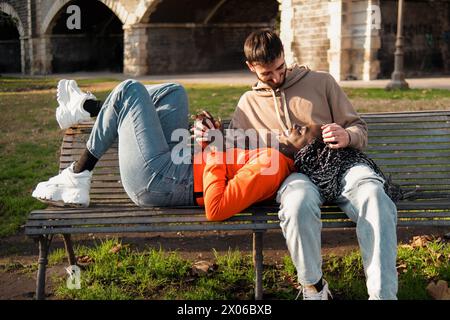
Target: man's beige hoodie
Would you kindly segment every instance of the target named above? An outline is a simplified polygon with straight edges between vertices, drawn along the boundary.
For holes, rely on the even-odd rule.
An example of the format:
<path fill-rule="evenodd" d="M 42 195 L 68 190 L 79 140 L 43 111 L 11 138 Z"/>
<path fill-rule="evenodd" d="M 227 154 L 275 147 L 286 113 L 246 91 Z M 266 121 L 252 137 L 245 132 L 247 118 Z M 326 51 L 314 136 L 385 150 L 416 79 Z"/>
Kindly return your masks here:
<path fill-rule="evenodd" d="M 260 81 L 250 90 L 241 97 L 230 124 L 230 129 L 263 129 L 278 132 L 284 132 L 295 123 L 300 125 L 337 123 L 347 130 L 351 137 L 350 146 L 361 150 L 367 146 L 367 125 L 359 116 L 344 92 L 329 73 L 312 71 L 306 67 L 295 65 L 288 69 L 285 82 L 281 87 L 275 90 Z M 263 139 L 266 144 L 269 137 L 262 135 Z"/>

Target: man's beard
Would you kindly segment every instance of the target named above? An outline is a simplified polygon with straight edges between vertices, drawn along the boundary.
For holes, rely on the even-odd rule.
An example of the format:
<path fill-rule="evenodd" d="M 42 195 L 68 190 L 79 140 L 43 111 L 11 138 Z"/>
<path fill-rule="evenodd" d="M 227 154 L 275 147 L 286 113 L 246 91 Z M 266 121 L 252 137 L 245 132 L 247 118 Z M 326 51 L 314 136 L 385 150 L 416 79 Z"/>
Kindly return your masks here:
<path fill-rule="evenodd" d="M 285 83 L 287 71 L 287 68 L 286 68 L 283 75 L 283 79 L 279 84 L 275 84 L 272 82 L 268 81 L 264 81 L 257 75 L 258 80 L 267 85 L 268 85 L 274 90 L 279 88 Z"/>

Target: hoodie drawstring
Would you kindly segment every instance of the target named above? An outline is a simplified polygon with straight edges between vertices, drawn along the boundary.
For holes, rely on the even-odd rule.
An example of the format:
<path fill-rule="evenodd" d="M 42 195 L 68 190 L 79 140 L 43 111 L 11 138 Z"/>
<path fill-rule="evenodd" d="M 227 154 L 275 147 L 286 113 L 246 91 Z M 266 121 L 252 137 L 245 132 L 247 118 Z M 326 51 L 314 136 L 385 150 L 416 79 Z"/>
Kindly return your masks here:
<path fill-rule="evenodd" d="M 290 117 L 288 110 L 287 101 L 284 90 L 281 90 L 281 98 L 283 107 L 284 115 L 286 122 L 286 124 L 282 121 L 280 113 L 278 104 L 274 90 L 271 90 L 273 99 L 274 101 L 274 107 L 277 115 L 278 121 L 284 132 L 287 134 L 288 130 L 293 127 L 292 126 L 292 125 Z"/>

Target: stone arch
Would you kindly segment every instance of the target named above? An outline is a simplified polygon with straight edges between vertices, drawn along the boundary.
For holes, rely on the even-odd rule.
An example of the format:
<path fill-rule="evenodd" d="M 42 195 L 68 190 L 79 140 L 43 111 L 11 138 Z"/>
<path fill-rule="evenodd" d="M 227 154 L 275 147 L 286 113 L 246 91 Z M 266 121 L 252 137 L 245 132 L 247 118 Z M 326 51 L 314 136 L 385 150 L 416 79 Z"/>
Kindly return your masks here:
<path fill-rule="evenodd" d="M 98 0 L 109 8 L 113 12 L 114 12 L 119 19 L 123 24 L 129 24 L 135 22 L 135 15 L 128 12 L 122 5 L 119 1 L 107 0 Z M 50 29 L 51 24 L 62 8 L 66 5 L 73 0 L 61 0 L 55 2 L 48 12 L 42 23 L 41 28 L 41 34 L 49 34 L 51 27 Z"/>
<path fill-rule="evenodd" d="M 156 9 L 158 5 L 162 0 L 142 0 L 139 4 L 135 12 L 136 16 L 138 17 L 139 23 L 144 23 L 148 21 L 149 17 Z"/>
<path fill-rule="evenodd" d="M 16 72 L 19 68 L 21 73 L 25 73 L 25 30 L 22 22 L 17 12 L 14 7 L 9 4 L 5 2 L 0 2 L 0 12 L 1 12 L 11 17 L 15 23 L 16 30 L 19 36 L 17 40 L 13 40 L 12 44 L 8 39 L 8 44 L 5 43 L 6 51 L 1 54 L 3 59 L 6 59 L 5 63 L 9 66 L 4 68 L 9 69 L 8 73 L 9 72 Z M 6 54 L 7 52 L 11 59 L 10 61 Z M 17 68 L 16 70 L 10 69 L 10 67 Z M 20 61 L 15 57 L 20 56 Z"/>
<path fill-rule="evenodd" d="M 9 4 L 4 2 L 0 2 L 0 11 L 6 14 L 12 16 L 10 17 L 14 18 L 17 23 L 16 27 L 17 26 L 20 37 L 24 37 L 25 35 L 25 31 L 21 20 L 15 9 Z"/>

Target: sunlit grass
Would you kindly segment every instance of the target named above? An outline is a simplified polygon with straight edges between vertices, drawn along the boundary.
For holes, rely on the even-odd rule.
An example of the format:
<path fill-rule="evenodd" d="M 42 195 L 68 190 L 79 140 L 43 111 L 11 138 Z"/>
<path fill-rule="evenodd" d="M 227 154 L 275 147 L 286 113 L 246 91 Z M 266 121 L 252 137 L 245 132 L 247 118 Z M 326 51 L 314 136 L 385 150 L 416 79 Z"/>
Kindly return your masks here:
<path fill-rule="evenodd" d="M 56 279 L 59 283 L 56 293 L 58 299 L 176 299 L 198 300 L 227 299 L 252 300 L 254 295 L 254 271 L 251 257 L 237 250 L 230 250 L 220 254 L 214 251 L 214 261 L 209 262 L 216 267 L 205 273 L 192 273 L 193 261 L 182 258 L 175 252 L 170 253 L 155 249 L 135 250 L 115 239 L 102 241 L 93 247 L 78 247 L 75 252 L 80 256 L 89 257 L 91 262 L 82 268 L 81 275 L 81 290 L 67 289 L 65 278 Z M 450 244 L 435 238 L 422 247 L 413 247 L 400 244 L 398 250 L 397 266 L 399 273 L 399 285 L 398 298 L 403 300 L 412 299 L 430 299 L 425 287 L 432 281 L 441 280 L 450 281 Z M 334 298 L 338 300 L 364 300 L 368 298 L 361 255 L 357 250 L 342 256 L 326 255 L 323 259 L 323 274 L 329 285 Z M 294 299 L 298 293 L 299 286 L 295 269 L 289 256 L 285 256 L 281 264 L 268 264 L 264 266 L 263 283 L 265 299 Z M 62 261 L 63 252 L 59 250 L 49 256 L 51 262 Z M 112 249 L 120 246 L 120 250 L 115 253 Z"/>

